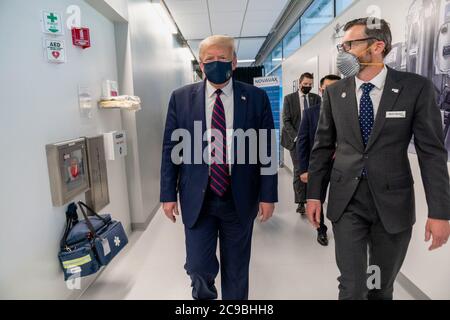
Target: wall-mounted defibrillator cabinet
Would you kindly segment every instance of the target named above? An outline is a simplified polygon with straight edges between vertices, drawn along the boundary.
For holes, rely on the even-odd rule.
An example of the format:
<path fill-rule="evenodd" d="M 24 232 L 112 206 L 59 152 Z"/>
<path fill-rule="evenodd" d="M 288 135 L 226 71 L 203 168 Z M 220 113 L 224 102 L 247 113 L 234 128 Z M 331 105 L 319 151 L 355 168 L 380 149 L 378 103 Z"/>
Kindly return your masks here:
<path fill-rule="evenodd" d="M 89 190 L 88 164 L 87 161 L 87 148 L 84 138 L 50 144 L 46 146 L 47 159 L 52 197 L 53 206 L 63 206 L 79 194 Z"/>
<path fill-rule="evenodd" d="M 109 200 L 108 180 L 103 135 L 93 137 L 83 138 L 46 145 L 48 167 L 49 173 L 53 206 L 62 206 L 70 202 L 77 196 L 85 192 L 86 202 L 91 208 L 97 212 L 109 204 Z"/>

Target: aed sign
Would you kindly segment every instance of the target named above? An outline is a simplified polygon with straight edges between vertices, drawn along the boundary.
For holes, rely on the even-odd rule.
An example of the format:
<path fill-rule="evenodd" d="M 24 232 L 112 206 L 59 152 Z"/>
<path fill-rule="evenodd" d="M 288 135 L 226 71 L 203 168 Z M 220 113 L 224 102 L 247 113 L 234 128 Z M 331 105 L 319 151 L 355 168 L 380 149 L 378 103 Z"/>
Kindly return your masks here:
<path fill-rule="evenodd" d="M 63 63 L 66 61 L 66 57 L 65 46 L 64 40 L 46 39 L 45 40 L 45 49 L 46 47 L 47 60 L 52 63 Z"/>
<path fill-rule="evenodd" d="M 90 32 L 88 28 L 72 28 L 72 36 L 73 44 L 80 47 L 84 49 L 88 48 L 91 46 L 90 41 Z"/>

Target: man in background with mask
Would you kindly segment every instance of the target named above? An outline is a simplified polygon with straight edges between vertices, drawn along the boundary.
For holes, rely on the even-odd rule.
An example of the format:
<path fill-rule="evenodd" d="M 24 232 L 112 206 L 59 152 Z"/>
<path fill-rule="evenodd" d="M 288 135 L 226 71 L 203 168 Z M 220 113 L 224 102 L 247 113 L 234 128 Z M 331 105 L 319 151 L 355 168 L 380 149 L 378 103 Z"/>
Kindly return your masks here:
<path fill-rule="evenodd" d="M 317 105 L 304 110 L 297 138 L 296 152 L 298 156 L 298 165 L 300 173 L 300 180 L 307 185 L 308 182 L 308 174 L 309 160 L 312 148 L 313 147 L 319 119 L 321 107 L 321 105 Z M 320 245 L 324 246 L 328 246 L 327 226 L 326 226 L 323 212 L 321 212 L 320 225 L 317 231 L 317 240 Z M 322 78 L 320 82 L 320 93 L 323 97 L 326 87 L 342 79 L 339 76 L 331 74 Z M 331 171 L 331 165 L 329 172 L 325 177 L 322 186 L 321 200 L 322 204 L 325 202 L 329 179 L 329 175 Z"/>
<path fill-rule="evenodd" d="M 277 197 L 277 170 L 270 175 L 262 172 L 272 164 L 262 164 L 258 155 L 257 163 L 247 163 L 251 157 L 246 157 L 245 163 L 236 162 L 237 153 L 249 155 L 253 148 L 247 143 L 238 150 L 233 138 L 234 131 L 252 129 L 257 132 L 266 131 L 268 156 L 273 163 L 277 164 L 276 154 L 272 155 L 271 143 L 274 123 L 269 99 L 264 90 L 231 79 L 237 64 L 235 52 L 234 39 L 226 36 L 211 36 L 201 42 L 199 50 L 200 66 L 206 77 L 205 81 L 186 86 L 174 91 L 170 100 L 165 128 L 161 170 L 161 193 L 160 198 L 165 214 L 174 223 L 178 214 L 177 197 L 178 193 L 185 230 L 186 256 L 185 268 L 192 281 L 192 295 L 194 299 L 217 299 L 217 291 L 214 284 L 219 270 L 219 262 L 216 256 L 217 240 L 220 240 L 220 260 L 222 299 L 231 300 L 248 300 L 249 266 L 253 225 L 258 212 L 263 223 L 272 217 Z M 189 132 L 191 142 L 189 146 L 190 150 L 183 150 L 181 163 L 176 163 L 172 158 L 172 151 L 179 141 L 172 141 L 172 135 L 178 128 Z M 198 145 L 202 146 L 199 161 L 196 156 Z M 258 137 L 256 142 L 264 143 L 263 137 Z M 200 124 L 199 133 L 194 128 Z M 208 141 L 202 141 L 205 135 Z"/>
<path fill-rule="evenodd" d="M 450 232 L 450 192 L 446 150 L 444 144 L 441 116 L 436 103 L 434 86 L 431 81 L 419 75 L 396 71 L 385 66 L 383 62 L 385 56 L 390 52 L 392 39 L 390 28 L 386 21 L 373 18 L 362 18 L 346 23 L 343 43 L 338 46 L 338 68 L 347 78 L 328 87 L 324 94 L 318 128 L 309 166 L 307 215 L 311 223 L 317 228 L 320 220 L 322 183 L 330 165 L 332 156 L 336 149 L 334 164 L 332 169 L 327 214 L 333 224 L 337 265 L 341 274 L 339 278 L 339 299 L 392 299 L 394 282 L 406 255 L 415 221 L 415 206 L 413 181 L 408 156 L 408 146 L 413 135 L 429 210 L 425 231 L 425 241 L 433 240 L 429 250 L 437 249 L 447 243 Z M 369 277 L 381 281 L 368 281 Z M 368 274 L 368 257 L 371 270 Z"/>
<path fill-rule="evenodd" d="M 294 169 L 293 185 L 295 197 L 295 203 L 298 204 L 297 212 L 305 215 L 306 191 L 306 184 L 300 180 L 300 173 L 298 165 L 298 159 L 299 155 L 296 152 L 296 148 L 297 136 L 301 121 L 302 115 L 304 110 L 317 105 L 321 105 L 321 98 L 316 94 L 310 92 L 313 86 L 314 79 L 312 73 L 303 73 L 299 80 L 299 90 L 286 96 L 284 100 L 283 111 L 283 124 L 281 140 L 281 145 L 285 148 L 290 151 L 290 153 Z"/>

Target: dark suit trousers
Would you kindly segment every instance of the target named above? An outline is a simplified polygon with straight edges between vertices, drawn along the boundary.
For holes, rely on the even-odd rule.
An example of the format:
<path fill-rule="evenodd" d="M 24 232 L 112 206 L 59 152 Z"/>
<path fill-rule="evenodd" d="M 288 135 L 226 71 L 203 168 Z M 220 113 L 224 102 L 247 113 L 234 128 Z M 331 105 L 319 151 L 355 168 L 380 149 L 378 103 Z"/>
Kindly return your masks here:
<path fill-rule="evenodd" d="M 335 238 L 336 260 L 341 274 L 339 278 L 339 300 L 393 300 L 393 285 L 406 255 L 411 236 L 412 228 L 397 234 L 389 234 L 383 226 L 379 218 L 367 180 L 362 179 L 353 197 L 340 220 L 333 224 L 333 230 Z M 371 269 L 368 274 L 368 254 L 370 266 L 378 266 L 380 271 L 380 287 L 376 286 L 376 281 L 372 281 L 376 273 Z M 376 289 L 372 288 L 375 283 Z"/>
<path fill-rule="evenodd" d="M 253 223 L 242 225 L 237 215 L 230 189 L 222 199 L 208 189 L 199 219 L 193 228 L 185 228 L 187 258 L 185 268 L 192 281 L 192 295 L 194 299 L 205 300 L 217 298 L 217 292 L 214 283 L 219 270 L 219 262 L 216 255 L 217 242 L 219 238 L 222 297 L 225 300 L 248 300 L 249 266 L 251 251 L 251 242 L 253 227 Z"/>
<path fill-rule="evenodd" d="M 300 169 L 298 164 L 299 162 L 297 157 L 296 148 L 294 148 L 290 153 L 293 164 L 294 171 L 293 184 L 294 191 L 295 197 L 295 203 L 306 203 L 306 189 L 307 185 L 300 180 L 300 176 L 301 174 Z"/>
<path fill-rule="evenodd" d="M 323 205 L 324 201 L 325 203 L 329 183 L 331 174 L 331 170 L 329 170 L 323 181 L 321 193 L 321 205 L 322 203 L 321 210 L 320 225 L 318 229 L 317 228 L 318 233 L 325 233 L 329 230 L 328 229 L 325 223 L 325 213 Z"/>
<path fill-rule="evenodd" d="M 322 203 L 321 212 L 320 220 L 320 224 L 318 229 L 317 230 L 319 234 L 326 233 L 328 230 L 328 228 L 325 223 L 325 217 L 323 205 L 323 201 Z"/>

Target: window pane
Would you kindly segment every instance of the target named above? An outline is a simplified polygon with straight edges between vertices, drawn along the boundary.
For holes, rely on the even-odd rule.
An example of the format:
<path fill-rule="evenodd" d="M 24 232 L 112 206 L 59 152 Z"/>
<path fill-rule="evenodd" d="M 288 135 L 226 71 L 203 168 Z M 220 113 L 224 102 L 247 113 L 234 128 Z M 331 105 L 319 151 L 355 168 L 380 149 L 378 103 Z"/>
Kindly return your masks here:
<path fill-rule="evenodd" d="M 337 16 L 341 14 L 345 9 L 353 3 L 353 0 L 336 0 L 336 14 Z"/>
<path fill-rule="evenodd" d="M 302 16 L 300 21 L 301 23 L 301 43 L 303 44 L 311 38 L 334 19 L 334 0 L 315 0 L 309 8 L 305 12 Z"/>
<path fill-rule="evenodd" d="M 272 52 L 272 66 L 273 68 L 282 63 L 282 57 L 283 59 L 282 50 L 282 42 L 280 42 L 274 49 Z"/>
<path fill-rule="evenodd" d="M 265 73 L 266 75 L 273 69 L 272 64 L 272 59 L 271 54 L 270 54 L 267 59 L 266 59 L 264 63 Z"/>
<path fill-rule="evenodd" d="M 285 36 L 283 40 L 283 57 L 286 58 L 288 57 L 297 50 L 300 46 L 300 23 L 298 20 L 296 23 Z"/>

